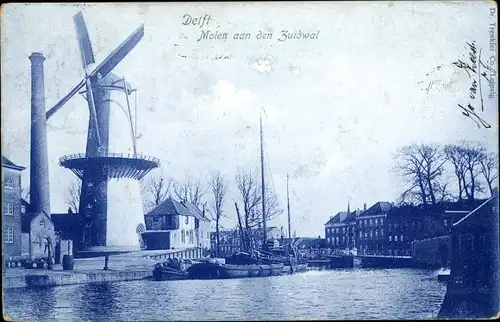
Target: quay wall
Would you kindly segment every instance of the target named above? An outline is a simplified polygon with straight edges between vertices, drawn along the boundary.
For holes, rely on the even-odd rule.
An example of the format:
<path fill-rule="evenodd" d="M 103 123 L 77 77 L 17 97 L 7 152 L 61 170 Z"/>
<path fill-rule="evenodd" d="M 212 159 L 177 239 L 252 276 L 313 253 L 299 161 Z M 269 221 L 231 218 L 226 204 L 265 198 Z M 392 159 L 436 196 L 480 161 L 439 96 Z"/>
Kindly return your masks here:
<path fill-rule="evenodd" d="M 106 282 L 128 281 L 146 279 L 152 276 L 152 271 L 97 271 L 95 272 L 75 272 L 69 273 L 57 272 L 23 275 L 3 276 L 3 288 L 22 288 L 54 286 L 89 283 Z"/>
<path fill-rule="evenodd" d="M 417 240 L 412 243 L 412 256 L 415 267 L 431 268 L 435 268 L 444 267 L 448 266 L 451 259 L 451 236 L 442 236 L 423 240 Z"/>

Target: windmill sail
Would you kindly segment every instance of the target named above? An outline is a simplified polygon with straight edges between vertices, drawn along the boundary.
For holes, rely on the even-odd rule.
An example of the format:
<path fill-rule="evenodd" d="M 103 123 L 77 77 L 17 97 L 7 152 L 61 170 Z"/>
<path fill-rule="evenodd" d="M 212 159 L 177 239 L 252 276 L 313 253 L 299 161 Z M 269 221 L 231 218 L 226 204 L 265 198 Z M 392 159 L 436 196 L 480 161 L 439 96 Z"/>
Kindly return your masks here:
<path fill-rule="evenodd" d="M 89 104 L 90 116 L 93 127 L 90 133 L 94 132 L 99 146 L 101 145 L 101 142 L 99 130 L 96 110 L 94 100 L 92 87 L 90 78 L 88 74 L 87 67 L 90 64 L 95 62 L 92 48 L 90 40 L 84 19 L 81 11 L 74 16 L 74 20 L 77 37 L 81 54 L 82 64 L 85 74 L 85 80 L 87 100 Z"/>
<path fill-rule="evenodd" d="M 95 63 L 95 59 L 87 28 L 81 11 L 74 16 L 74 21 L 76 29 L 77 37 L 80 50 L 82 54 L 82 58 L 83 68 L 86 69 L 88 65 Z"/>

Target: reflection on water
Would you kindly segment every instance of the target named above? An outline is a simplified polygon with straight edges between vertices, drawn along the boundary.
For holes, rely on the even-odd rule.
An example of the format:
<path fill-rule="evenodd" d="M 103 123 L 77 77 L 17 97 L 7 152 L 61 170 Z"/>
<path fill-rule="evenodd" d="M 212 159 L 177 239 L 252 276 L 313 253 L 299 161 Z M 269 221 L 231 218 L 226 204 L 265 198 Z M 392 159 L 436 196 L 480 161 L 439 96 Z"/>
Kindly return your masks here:
<path fill-rule="evenodd" d="M 245 279 L 192 281 L 143 281 L 93 284 L 33 289 L 15 289 L 5 290 L 4 312 L 16 320 L 166 320 L 267 320 L 304 319 L 405 319 L 436 318 L 445 293 L 445 285 L 439 283 L 431 271 L 404 269 L 383 270 L 349 270 L 311 271 L 300 274 L 276 277 Z"/>

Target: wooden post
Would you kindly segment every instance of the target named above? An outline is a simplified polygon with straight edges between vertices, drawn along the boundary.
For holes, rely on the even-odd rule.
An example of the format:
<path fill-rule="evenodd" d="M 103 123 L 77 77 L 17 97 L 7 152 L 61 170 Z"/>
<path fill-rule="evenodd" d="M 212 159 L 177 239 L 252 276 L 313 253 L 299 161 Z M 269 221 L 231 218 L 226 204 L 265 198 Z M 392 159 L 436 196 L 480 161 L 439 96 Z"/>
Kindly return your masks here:
<path fill-rule="evenodd" d="M 103 270 L 107 270 L 109 269 L 108 265 L 109 259 L 109 255 L 105 255 L 105 264 L 103 268 Z"/>

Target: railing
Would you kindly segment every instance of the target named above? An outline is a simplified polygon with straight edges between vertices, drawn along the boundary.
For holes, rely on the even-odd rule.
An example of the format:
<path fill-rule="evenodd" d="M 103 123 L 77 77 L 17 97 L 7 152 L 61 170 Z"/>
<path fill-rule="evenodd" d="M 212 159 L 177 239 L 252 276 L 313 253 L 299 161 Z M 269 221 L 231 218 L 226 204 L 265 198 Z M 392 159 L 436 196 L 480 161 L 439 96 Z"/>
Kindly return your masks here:
<path fill-rule="evenodd" d="M 204 256 L 204 251 L 206 251 L 202 248 L 191 248 L 189 249 L 179 250 L 166 253 L 156 254 L 147 256 L 150 258 L 159 259 L 165 258 L 164 259 L 170 258 L 189 259 L 196 259 L 203 258 Z"/>
<path fill-rule="evenodd" d="M 88 156 L 84 153 L 77 153 L 79 154 L 74 154 L 66 155 L 62 157 L 59 159 L 60 163 L 70 160 L 88 158 L 100 158 L 104 157 L 109 158 L 107 157 L 114 158 L 123 158 L 138 159 L 142 160 L 149 161 L 159 164 L 160 160 L 158 158 L 141 154 L 137 154 L 115 153 L 97 153 L 97 155 Z"/>

